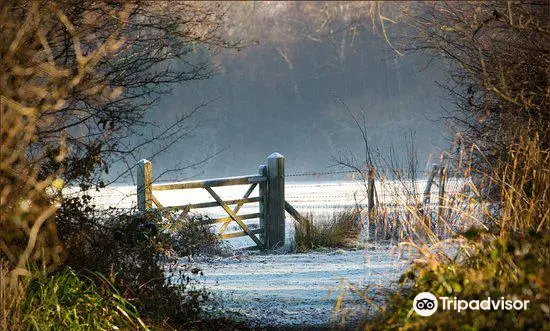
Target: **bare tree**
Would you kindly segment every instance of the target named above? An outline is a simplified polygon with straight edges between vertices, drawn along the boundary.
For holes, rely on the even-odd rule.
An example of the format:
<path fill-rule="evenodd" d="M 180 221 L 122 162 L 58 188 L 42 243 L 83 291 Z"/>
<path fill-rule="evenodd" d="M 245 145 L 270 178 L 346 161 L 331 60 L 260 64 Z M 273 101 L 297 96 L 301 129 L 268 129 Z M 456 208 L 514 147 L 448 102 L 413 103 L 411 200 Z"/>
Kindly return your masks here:
<path fill-rule="evenodd" d="M 211 77 L 215 70 L 210 64 L 210 56 L 220 47 L 236 46 L 227 42 L 221 30 L 223 24 L 224 6 L 214 3 L 178 2 L 174 3 L 134 2 L 124 18 L 116 17 L 113 13 L 119 11 L 122 5 L 110 2 L 80 1 L 70 1 L 54 4 L 43 2 L 36 4 L 30 1 L 3 2 L 2 9 L 8 19 L 1 24 L 21 29 L 33 18 L 31 7 L 38 6 L 38 12 L 56 8 L 60 19 L 44 21 L 34 34 L 28 34 L 27 44 L 40 40 L 39 46 L 45 50 L 44 61 L 49 68 L 63 67 L 73 72 L 78 70 L 81 62 L 94 61 L 94 70 L 84 72 L 77 78 L 94 87 L 76 85 L 68 91 L 56 109 L 49 109 L 42 112 L 38 123 L 48 123 L 37 127 L 37 138 L 32 149 L 37 155 L 45 152 L 48 157 L 44 160 L 42 170 L 44 177 L 63 166 L 65 180 L 88 184 L 99 182 L 101 170 L 107 172 L 113 160 L 123 160 L 153 141 L 166 148 L 190 132 L 183 124 L 203 107 L 198 107 L 194 110 L 175 119 L 173 125 L 161 128 L 147 120 L 147 113 L 158 98 L 169 91 L 174 84 Z M 102 58 L 92 58 L 90 51 L 98 44 L 107 40 L 118 28 L 121 38 L 119 47 L 107 50 L 110 56 Z M 25 67 L 31 65 L 37 58 L 29 57 L 12 58 L 14 66 Z M 62 163 L 56 162 L 53 157 L 59 153 L 62 138 L 66 157 Z M 10 36 L 2 29 L 3 44 L 8 45 Z M 24 102 L 24 96 L 14 95 L 14 102 Z"/>
<path fill-rule="evenodd" d="M 454 107 L 446 117 L 455 127 L 457 132 L 457 142 L 467 149 L 473 147 L 480 152 L 476 163 L 479 170 L 484 171 L 493 166 L 500 160 L 505 160 L 510 146 L 518 141 L 520 136 L 529 137 L 540 134 L 543 148 L 549 148 L 550 118 L 549 70 L 550 66 L 550 19 L 548 2 L 528 1 L 493 2 L 445 2 L 423 3 L 403 13 L 407 31 L 400 39 L 402 51 L 424 52 L 434 59 L 443 60 L 448 67 L 449 81 L 441 83 L 454 102 Z"/>

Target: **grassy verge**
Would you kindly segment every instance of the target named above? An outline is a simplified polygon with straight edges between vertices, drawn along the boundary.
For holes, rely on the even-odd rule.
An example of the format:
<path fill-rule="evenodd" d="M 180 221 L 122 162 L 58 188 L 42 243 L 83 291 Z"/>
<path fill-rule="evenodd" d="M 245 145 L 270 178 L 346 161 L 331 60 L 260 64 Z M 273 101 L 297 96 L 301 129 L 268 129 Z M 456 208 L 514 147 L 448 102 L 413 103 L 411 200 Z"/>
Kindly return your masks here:
<path fill-rule="evenodd" d="M 105 278 L 98 274 L 93 274 L 94 280 L 77 275 L 71 268 L 64 268 L 49 275 L 43 272 L 38 271 L 34 273 L 34 277 L 22 277 L 18 282 L 10 282 L 7 278 L 7 272 L 2 264 L 2 320 L 3 326 L 10 330 L 110 330 L 120 329 L 149 330 L 140 318 L 136 308 L 119 294 L 116 290 Z"/>
<path fill-rule="evenodd" d="M 1 329 L 13 331 L 42 330 L 158 330 L 166 331 L 181 330 L 251 330 L 245 322 L 238 322 L 226 318 L 203 316 L 188 319 L 184 321 L 175 322 L 169 318 L 156 316 L 142 316 L 138 310 L 139 302 L 131 302 L 120 293 L 111 282 L 100 274 L 93 273 L 88 277 L 79 275 L 69 266 L 52 273 L 48 273 L 33 269 L 34 273 L 15 282 L 9 278 L 9 273 L 6 265 L 2 263 L 0 279 L 1 294 L 0 299 L 1 314 L 0 323 Z"/>

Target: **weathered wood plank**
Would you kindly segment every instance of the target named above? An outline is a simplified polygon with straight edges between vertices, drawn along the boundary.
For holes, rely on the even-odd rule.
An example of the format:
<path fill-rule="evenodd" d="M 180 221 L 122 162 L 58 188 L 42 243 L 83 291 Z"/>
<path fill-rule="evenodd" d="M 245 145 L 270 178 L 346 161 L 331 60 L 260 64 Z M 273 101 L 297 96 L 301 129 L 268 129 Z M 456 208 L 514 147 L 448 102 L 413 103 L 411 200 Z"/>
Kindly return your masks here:
<path fill-rule="evenodd" d="M 285 202 L 285 209 L 294 219 L 300 223 L 302 223 L 305 221 L 307 221 L 307 219 L 300 214 L 295 208 L 286 201 Z"/>
<path fill-rule="evenodd" d="M 244 231 L 239 231 L 241 232 L 236 232 L 224 234 L 221 235 L 222 238 L 226 239 L 239 237 L 248 236 L 248 234 Z M 252 233 L 257 234 L 261 233 L 264 230 L 260 229 L 253 229 L 255 230 L 250 230 Z M 254 245 L 253 247 L 255 247 Z"/>
<path fill-rule="evenodd" d="M 368 197 L 368 208 L 369 220 L 373 220 L 374 218 L 374 214 L 375 206 L 374 202 L 375 178 L 375 169 L 371 166 L 370 168 L 369 166 L 368 176 L 369 174 L 368 181 L 367 193 Z"/>
<path fill-rule="evenodd" d="M 278 153 L 272 153 L 268 158 L 268 183 L 267 187 L 268 191 L 267 206 L 266 239 L 266 244 L 267 248 L 272 249 L 285 245 L 285 202 L 284 198 L 285 194 L 284 159 L 284 156 Z"/>
<path fill-rule="evenodd" d="M 222 186 L 239 185 L 243 185 L 263 182 L 267 180 L 265 177 L 256 175 L 251 175 L 249 176 L 242 176 L 222 178 L 212 179 L 193 181 L 179 182 L 167 184 L 156 184 L 152 186 L 152 191 L 173 190 L 201 188 Z"/>
<path fill-rule="evenodd" d="M 243 198 L 244 199 L 248 198 L 258 184 L 257 183 L 253 183 L 248 189 Z M 222 234 L 229 225 L 231 221 L 227 221 L 226 223 L 222 225 L 219 231 L 219 234 Z M 234 207 L 233 212 L 236 215 L 244 203 L 239 203 Z"/>
<path fill-rule="evenodd" d="M 266 235 L 265 235 L 267 215 L 267 192 L 268 194 L 267 186 L 267 182 L 263 182 L 259 184 L 259 189 L 258 189 L 260 201 L 259 202 L 259 214 L 260 212 L 259 222 L 260 228 L 265 230 L 260 234 L 260 238 L 265 244 L 266 240 Z M 259 175 L 267 177 L 267 165 L 259 165 Z"/>
<path fill-rule="evenodd" d="M 234 221 L 238 223 L 241 227 L 251 238 L 259 247 L 263 247 L 263 243 L 256 237 L 254 233 L 252 233 L 250 229 L 246 226 L 238 216 L 233 213 L 233 212 L 213 190 L 209 187 L 205 187 L 205 188 L 211 195 L 228 214 Z"/>
<path fill-rule="evenodd" d="M 152 165 L 150 161 L 143 159 L 139 161 L 137 168 L 137 202 L 138 210 L 143 211 L 152 207 Z"/>
<path fill-rule="evenodd" d="M 182 209 L 186 208 L 193 209 L 197 209 L 215 207 L 219 206 L 218 202 L 207 202 L 203 203 L 191 204 L 175 206 L 170 206 L 167 208 L 178 209 Z M 246 197 L 248 198 L 244 198 L 232 200 L 227 200 L 224 202 L 228 205 L 242 204 L 249 203 L 259 202 L 260 201 L 260 197 L 251 197 L 253 198 Z"/>
<path fill-rule="evenodd" d="M 190 208 L 188 207 L 187 207 L 180 209 L 182 210 L 180 214 L 176 219 L 174 223 L 175 223 L 185 218 L 190 211 Z"/>
<path fill-rule="evenodd" d="M 439 191 L 438 212 L 438 222 L 439 222 L 443 221 L 441 219 L 445 203 L 445 193 L 446 173 L 446 167 L 442 166 L 440 170 L 439 177 Z"/>
<path fill-rule="evenodd" d="M 431 187 L 434 179 L 437 173 L 438 168 L 439 167 L 435 164 L 432 165 L 432 170 L 429 175 L 427 181 L 423 196 L 423 203 L 427 205 L 430 201 L 431 191 Z"/>
<path fill-rule="evenodd" d="M 224 218 L 219 218 L 202 221 L 200 221 L 200 224 L 206 225 L 219 223 L 223 223 L 228 222 L 229 224 L 232 220 L 231 217 L 222 217 Z M 241 220 L 252 219 L 258 218 L 260 217 L 260 213 L 253 213 L 249 214 L 237 215 Z"/>
<path fill-rule="evenodd" d="M 166 208 L 158 201 L 158 199 L 153 195 L 151 195 L 152 202 L 158 207 L 156 208 L 162 209 Z"/>
<path fill-rule="evenodd" d="M 153 194 L 151 194 L 151 198 L 152 202 L 156 205 L 159 210 L 165 209 L 165 208 L 158 200 Z M 174 223 L 176 223 L 177 220 L 173 218 L 170 214 L 165 214 L 165 217 L 169 219 Z"/>

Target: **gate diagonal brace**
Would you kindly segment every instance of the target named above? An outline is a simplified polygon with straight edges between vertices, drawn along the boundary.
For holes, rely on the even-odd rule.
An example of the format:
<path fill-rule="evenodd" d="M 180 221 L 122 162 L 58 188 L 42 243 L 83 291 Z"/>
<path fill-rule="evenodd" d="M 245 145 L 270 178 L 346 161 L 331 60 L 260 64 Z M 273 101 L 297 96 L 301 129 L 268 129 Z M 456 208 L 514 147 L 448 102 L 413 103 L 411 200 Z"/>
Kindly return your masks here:
<path fill-rule="evenodd" d="M 263 248 L 263 244 L 251 231 L 238 216 L 233 213 L 233 212 L 215 192 L 210 187 L 206 186 L 205 188 L 210 194 L 218 203 L 228 214 L 231 218 L 233 220 L 239 224 L 239 225 L 248 236 L 256 243 L 258 247 Z"/>
<path fill-rule="evenodd" d="M 243 199 L 244 199 L 248 198 L 253 191 L 257 185 L 257 183 L 253 183 L 249 188 L 243 197 Z M 221 227 L 218 234 L 220 235 L 223 234 L 223 233 L 230 224 L 231 221 L 227 221 L 229 222 L 225 222 Z M 244 204 L 244 202 L 240 202 L 242 203 L 238 203 L 233 210 L 233 212 L 236 216 L 240 209 Z"/>
<path fill-rule="evenodd" d="M 189 206 L 186 206 L 179 215 L 175 218 L 171 215 L 169 213 L 165 215 L 170 221 L 174 224 L 186 217 L 190 210 Z M 169 209 L 170 208 L 165 208 L 153 194 L 151 197 L 152 198 L 152 202 L 156 205 L 159 210 Z"/>
<path fill-rule="evenodd" d="M 166 209 L 158 200 L 154 195 L 151 195 L 152 202 L 157 206 L 157 209 L 161 211 Z M 168 212 L 167 214 L 166 212 L 165 217 L 169 219 L 170 221 L 175 222 L 174 218 Z"/>

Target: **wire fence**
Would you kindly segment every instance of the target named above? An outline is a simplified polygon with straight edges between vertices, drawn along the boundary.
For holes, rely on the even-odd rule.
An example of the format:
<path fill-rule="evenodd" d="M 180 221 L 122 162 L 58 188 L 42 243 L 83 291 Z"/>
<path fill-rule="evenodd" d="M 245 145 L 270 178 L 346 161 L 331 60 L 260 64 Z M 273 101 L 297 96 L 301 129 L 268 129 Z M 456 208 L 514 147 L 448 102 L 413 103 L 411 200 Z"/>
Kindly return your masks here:
<path fill-rule="evenodd" d="M 326 175 L 337 175 L 353 173 L 355 171 L 332 171 L 330 172 L 320 172 L 294 173 L 286 176 L 291 178 L 300 177 L 314 177 L 318 181 L 297 182 L 287 181 L 285 187 L 285 199 L 291 203 L 298 203 L 306 206 L 350 205 L 366 204 L 368 183 L 357 178 L 353 179 L 337 180 L 327 179 L 319 180 L 319 176 Z M 376 203 L 384 205 L 411 200 L 419 200 L 423 198 L 427 180 L 406 180 L 398 181 L 377 179 L 375 183 Z M 86 194 L 91 196 L 93 204 L 101 208 L 134 208 L 136 204 L 136 187 L 132 185 L 120 185 L 118 186 L 109 186 L 98 191 L 92 190 L 82 192 L 76 189 L 65 191 L 65 196 L 70 197 Z M 445 195 L 450 196 L 464 193 L 467 181 L 462 178 L 452 177 L 447 177 Z M 190 203 L 199 198 L 209 198 L 208 196 L 202 197 L 199 192 L 181 192 L 165 198 L 168 206 L 168 200 L 178 205 Z M 436 201 L 439 187 L 438 179 L 435 178 L 429 194 L 432 201 Z M 234 192 L 220 192 L 226 195 L 234 195 L 237 199 L 242 192 L 236 186 Z"/>
<path fill-rule="evenodd" d="M 311 176 L 315 177 L 331 175 L 346 174 L 350 174 L 357 173 L 356 171 L 352 170 L 348 170 L 346 171 L 329 171 L 331 172 L 323 171 L 311 171 L 300 173 L 285 174 L 285 177 L 300 177 Z"/>
<path fill-rule="evenodd" d="M 360 170 L 353 170 L 331 171 L 307 171 L 296 173 L 285 174 L 285 177 L 317 177 L 339 175 L 368 175 L 368 169 L 358 171 Z M 432 171 L 405 170 L 397 170 L 389 168 L 374 168 L 378 173 L 397 175 L 410 174 L 427 175 Z"/>

